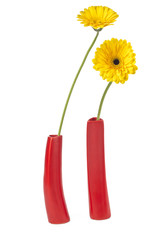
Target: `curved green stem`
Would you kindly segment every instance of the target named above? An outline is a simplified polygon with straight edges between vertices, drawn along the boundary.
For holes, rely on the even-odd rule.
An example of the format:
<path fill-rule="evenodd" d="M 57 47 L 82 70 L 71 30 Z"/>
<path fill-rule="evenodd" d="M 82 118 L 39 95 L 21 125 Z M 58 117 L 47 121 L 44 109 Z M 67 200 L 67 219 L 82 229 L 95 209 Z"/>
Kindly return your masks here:
<path fill-rule="evenodd" d="M 79 75 L 86 60 L 88 55 L 97 39 L 98 35 L 99 35 L 99 31 L 98 31 L 93 41 L 86 54 L 80 67 L 76 75 L 70 90 L 65 106 L 63 112 L 59 128 L 58 135 L 59 136 L 60 136 L 63 123 L 67 107 L 72 93 L 74 86 Z"/>
<path fill-rule="evenodd" d="M 110 87 L 112 83 L 113 82 L 109 82 L 109 83 L 106 88 L 101 99 L 101 100 L 98 111 L 97 119 L 95 120 L 99 120 L 100 118 L 101 111 L 104 100 L 105 97 L 107 92 L 108 92 L 108 90 Z"/>

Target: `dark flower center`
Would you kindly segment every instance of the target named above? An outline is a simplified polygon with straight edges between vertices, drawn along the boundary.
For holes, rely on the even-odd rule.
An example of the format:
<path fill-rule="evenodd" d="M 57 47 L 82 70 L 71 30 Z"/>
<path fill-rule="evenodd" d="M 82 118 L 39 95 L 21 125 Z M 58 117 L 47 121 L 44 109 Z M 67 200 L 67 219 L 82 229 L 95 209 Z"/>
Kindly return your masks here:
<path fill-rule="evenodd" d="M 121 62 L 117 59 L 114 59 L 113 62 L 116 66 L 117 65 Z"/>

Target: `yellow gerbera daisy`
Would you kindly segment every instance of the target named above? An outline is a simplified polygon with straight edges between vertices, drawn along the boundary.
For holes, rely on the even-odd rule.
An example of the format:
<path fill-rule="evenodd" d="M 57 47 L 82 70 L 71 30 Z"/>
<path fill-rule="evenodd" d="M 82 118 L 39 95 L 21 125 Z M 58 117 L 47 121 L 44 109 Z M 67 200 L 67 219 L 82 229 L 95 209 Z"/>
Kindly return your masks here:
<path fill-rule="evenodd" d="M 90 26 L 94 28 L 95 29 L 101 29 L 109 25 L 113 25 L 113 24 L 116 20 L 118 16 L 118 14 L 111 9 L 107 7 L 99 6 L 92 6 L 87 9 L 84 9 L 84 11 L 81 11 L 79 15 L 77 17 L 79 22 L 80 20 L 82 24 L 84 24 L 85 27 Z"/>
<path fill-rule="evenodd" d="M 102 44 L 101 45 L 99 49 L 98 47 L 95 54 L 95 58 L 92 60 L 94 64 L 94 69 L 98 71 L 100 71 L 100 75 L 105 81 L 105 79 L 109 82 L 113 82 L 120 83 L 118 82 L 125 83 L 128 79 L 128 75 L 131 74 L 135 74 L 136 70 L 138 69 L 136 65 L 134 64 L 136 63 L 135 54 L 133 51 L 131 44 L 125 40 L 120 40 L 113 38 L 111 40 L 107 40 Z"/>

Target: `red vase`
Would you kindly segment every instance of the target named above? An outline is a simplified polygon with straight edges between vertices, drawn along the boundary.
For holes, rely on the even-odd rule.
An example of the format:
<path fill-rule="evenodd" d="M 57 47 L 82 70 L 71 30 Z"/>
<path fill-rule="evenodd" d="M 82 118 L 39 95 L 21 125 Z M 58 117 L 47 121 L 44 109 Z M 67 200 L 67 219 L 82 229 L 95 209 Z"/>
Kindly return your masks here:
<path fill-rule="evenodd" d="M 106 178 L 105 165 L 105 161 L 104 140 L 104 123 L 102 119 L 96 121 L 96 118 L 92 118 L 88 120 L 87 125 L 87 160 L 88 180 L 89 202 L 90 213 L 90 217 L 93 219 L 97 220 L 101 220 L 110 218 L 111 215 L 108 195 Z"/>
<path fill-rule="evenodd" d="M 51 134 L 48 138 L 47 142 L 46 151 L 45 161 L 44 176 L 44 193 L 46 209 L 48 217 L 48 221 L 53 224 L 60 224 L 69 222 L 70 220 L 64 197 L 62 181 L 62 136 L 52 135 Z"/>

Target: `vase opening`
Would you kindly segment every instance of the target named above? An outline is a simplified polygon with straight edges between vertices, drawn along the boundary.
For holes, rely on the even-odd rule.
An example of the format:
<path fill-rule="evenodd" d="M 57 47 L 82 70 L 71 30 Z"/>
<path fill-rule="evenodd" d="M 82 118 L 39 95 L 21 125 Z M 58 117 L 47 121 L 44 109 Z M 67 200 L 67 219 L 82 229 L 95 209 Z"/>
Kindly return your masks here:
<path fill-rule="evenodd" d="M 63 135 L 57 136 L 59 135 L 49 135 L 50 138 L 54 138 L 61 137 Z"/>
<path fill-rule="evenodd" d="M 98 121 L 96 117 L 92 117 L 94 118 L 91 118 L 87 121 L 90 122 L 100 122 L 104 120 L 100 118 Z"/>

